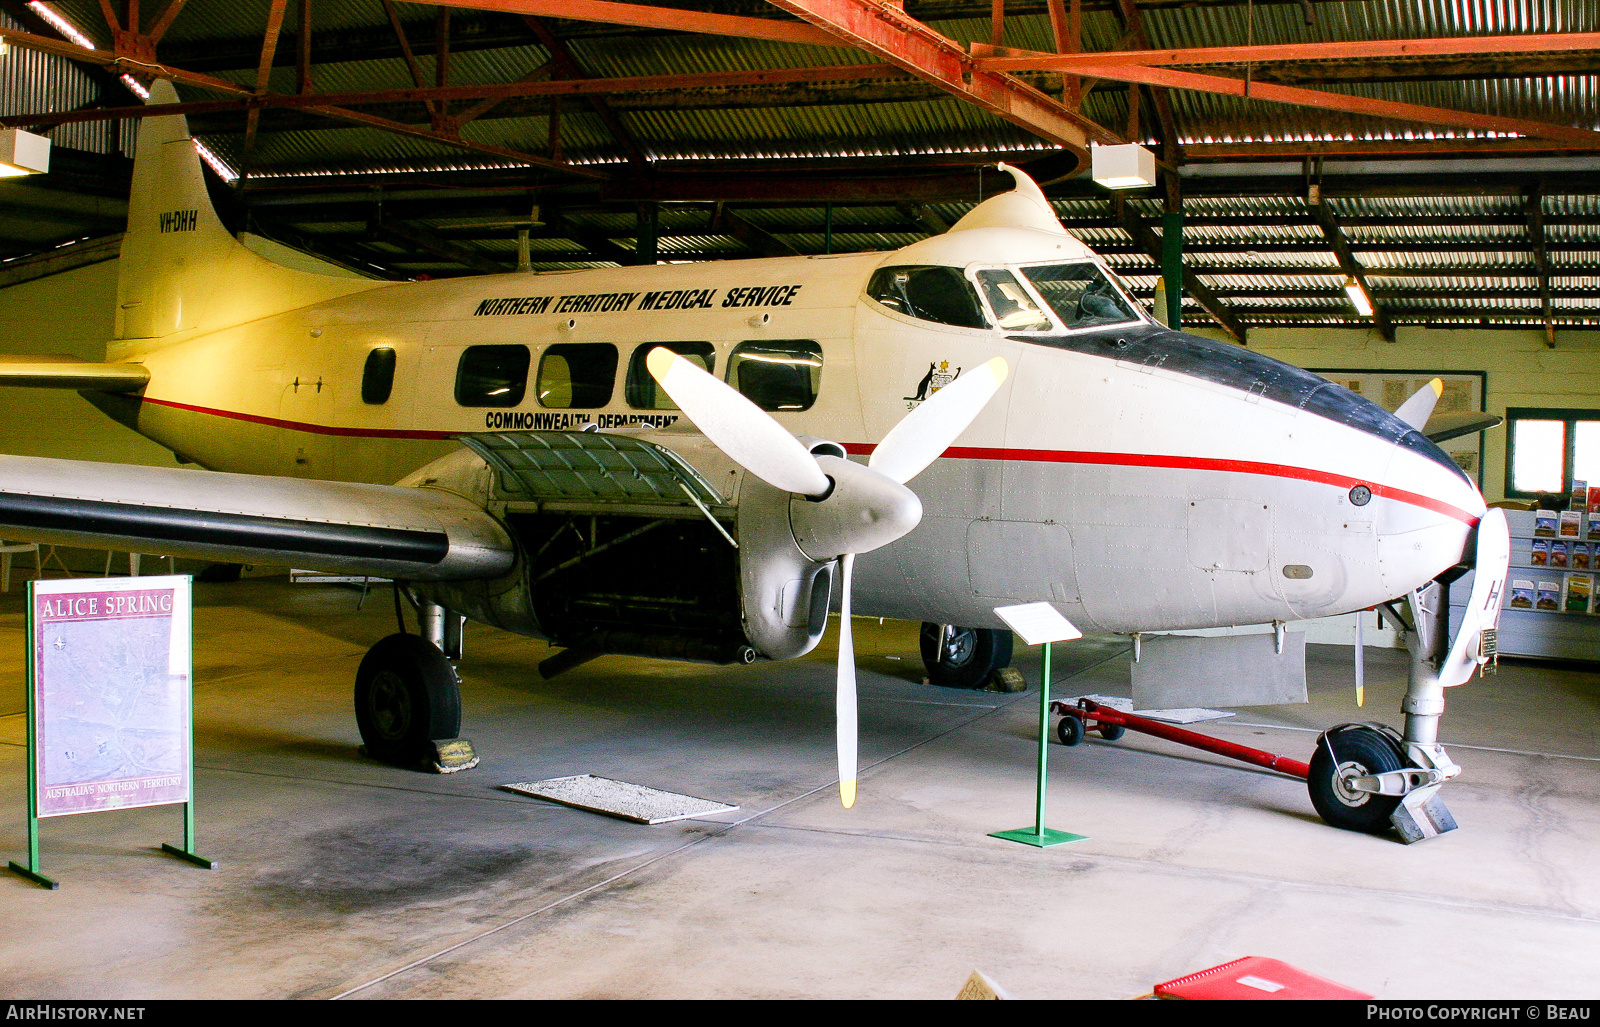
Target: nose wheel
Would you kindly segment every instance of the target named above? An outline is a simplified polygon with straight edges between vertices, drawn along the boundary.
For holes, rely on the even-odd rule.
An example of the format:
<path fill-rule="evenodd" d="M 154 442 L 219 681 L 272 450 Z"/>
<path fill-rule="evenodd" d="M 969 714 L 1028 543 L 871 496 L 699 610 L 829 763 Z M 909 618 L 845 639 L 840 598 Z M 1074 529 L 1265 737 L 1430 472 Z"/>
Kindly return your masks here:
<path fill-rule="evenodd" d="M 970 689 L 982 688 L 994 672 L 1010 665 L 1012 653 L 1012 636 L 1010 631 L 936 624 L 924 622 L 921 629 L 920 648 L 929 682 L 939 686 Z"/>
<path fill-rule="evenodd" d="M 1374 778 L 1402 770 L 1410 764 L 1397 741 L 1388 734 L 1368 725 L 1347 725 L 1330 730 L 1319 737 L 1310 765 L 1307 781 L 1310 798 L 1318 814 L 1330 825 L 1344 829 L 1368 833 L 1382 833 L 1390 828 L 1393 815 L 1401 800 L 1400 795 L 1375 794 L 1367 783 Z"/>

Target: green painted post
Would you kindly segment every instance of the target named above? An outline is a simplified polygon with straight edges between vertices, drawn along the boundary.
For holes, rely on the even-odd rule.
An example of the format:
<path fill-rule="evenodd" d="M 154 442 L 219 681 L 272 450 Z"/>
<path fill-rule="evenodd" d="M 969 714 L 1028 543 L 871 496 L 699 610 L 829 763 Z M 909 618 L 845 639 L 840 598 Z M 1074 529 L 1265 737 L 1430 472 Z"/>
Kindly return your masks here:
<path fill-rule="evenodd" d="M 25 878 L 50 890 L 58 889 L 59 883 L 40 873 L 39 834 L 37 795 L 37 737 L 35 689 L 35 660 L 36 618 L 35 582 L 29 581 L 26 588 L 28 610 L 25 620 L 25 669 L 27 750 L 27 801 L 28 819 L 27 832 L 28 862 L 26 868 L 14 861 L 9 862 L 10 869 Z"/>
<path fill-rule="evenodd" d="M 1042 840 L 1045 835 L 1045 806 L 1046 802 L 1049 722 L 1049 709 L 1052 674 L 1052 659 L 1053 643 L 1045 642 L 1043 652 L 1043 663 L 1040 693 L 1040 740 L 1038 759 L 1036 813 L 1036 834 Z"/>
<path fill-rule="evenodd" d="M 190 650 L 188 659 L 190 702 L 189 717 L 188 776 L 190 791 L 190 799 L 184 803 L 184 843 L 182 849 L 162 842 L 162 850 L 169 854 L 206 869 L 216 869 L 217 863 L 195 852 L 195 836 L 194 799 L 197 786 L 194 769 L 194 700 L 193 696 L 194 676 L 193 643 L 194 630 L 193 623 L 193 580 L 191 576 L 188 591 L 191 615 L 188 641 Z"/>
<path fill-rule="evenodd" d="M 1183 268 L 1182 262 L 1183 242 L 1183 216 L 1181 212 L 1168 212 L 1163 214 L 1162 223 L 1161 267 L 1167 306 L 1167 325 L 1174 330 L 1181 330 L 1182 324 Z"/>
<path fill-rule="evenodd" d="M 1045 825 L 1045 806 L 1047 790 L 1047 769 L 1049 736 L 1050 690 L 1052 671 L 1052 643 L 1044 642 L 1042 678 L 1040 685 L 1040 715 L 1036 785 L 1036 820 L 1034 826 L 992 833 L 991 837 L 1018 842 L 1041 848 L 1081 840 L 1087 840 L 1087 836 L 1049 829 Z"/>

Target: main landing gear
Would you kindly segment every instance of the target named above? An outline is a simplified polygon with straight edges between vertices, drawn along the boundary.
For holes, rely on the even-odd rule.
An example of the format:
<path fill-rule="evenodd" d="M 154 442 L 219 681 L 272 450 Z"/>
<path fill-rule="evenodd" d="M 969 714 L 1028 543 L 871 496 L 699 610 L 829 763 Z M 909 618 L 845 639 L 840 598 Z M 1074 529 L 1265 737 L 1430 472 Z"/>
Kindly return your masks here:
<path fill-rule="evenodd" d="M 921 630 L 921 654 L 930 684 L 947 687 L 973 689 L 983 688 L 993 673 L 1010 665 L 1012 654 L 1012 633 L 1006 630 L 974 628 L 923 622 Z"/>
<path fill-rule="evenodd" d="M 423 767 L 440 773 L 469 768 L 478 762 L 469 742 L 460 739 L 461 711 L 459 678 L 452 660 L 460 657 L 463 619 L 432 602 L 417 605 L 422 635 L 406 633 L 396 587 L 396 611 L 401 630 L 379 641 L 367 653 L 358 668 L 355 685 L 355 714 L 366 753 L 373 758 L 406 768 Z"/>

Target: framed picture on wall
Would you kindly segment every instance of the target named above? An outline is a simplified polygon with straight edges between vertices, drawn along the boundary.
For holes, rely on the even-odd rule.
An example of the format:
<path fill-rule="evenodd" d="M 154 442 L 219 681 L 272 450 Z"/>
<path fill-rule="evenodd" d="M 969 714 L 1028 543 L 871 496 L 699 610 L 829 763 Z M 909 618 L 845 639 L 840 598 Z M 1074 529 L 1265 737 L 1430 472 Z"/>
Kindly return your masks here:
<path fill-rule="evenodd" d="M 1392 412 L 1436 376 L 1443 382 L 1443 391 L 1435 408 L 1436 412 L 1486 411 L 1487 371 L 1448 371 L 1417 369 L 1307 368 L 1312 372 L 1349 389 Z M 1479 432 L 1442 442 L 1439 446 L 1483 489 L 1483 435 Z"/>

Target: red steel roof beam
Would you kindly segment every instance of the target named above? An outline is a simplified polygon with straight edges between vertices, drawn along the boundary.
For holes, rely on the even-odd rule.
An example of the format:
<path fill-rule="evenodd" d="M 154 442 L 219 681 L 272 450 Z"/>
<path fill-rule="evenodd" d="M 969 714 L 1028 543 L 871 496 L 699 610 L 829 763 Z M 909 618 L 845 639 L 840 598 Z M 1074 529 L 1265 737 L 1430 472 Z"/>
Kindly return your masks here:
<path fill-rule="evenodd" d="M 974 71 L 971 59 L 961 45 L 890 5 L 869 0 L 770 0 L 774 5 L 828 31 L 839 45 L 853 46 L 901 68 L 974 105 L 1078 154 L 1081 160 L 1086 160 L 1089 141 L 1121 143 L 1120 137 L 1071 110 L 1045 94 L 1009 76 Z"/>
<path fill-rule="evenodd" d="M 838 42 L 831 34 L 807 24 L 599 0 L 436 0 L 437 5 L 521 15 L 616 24 L 681 32 L 763 39 L 772 41 L 838 47 Z"/>

